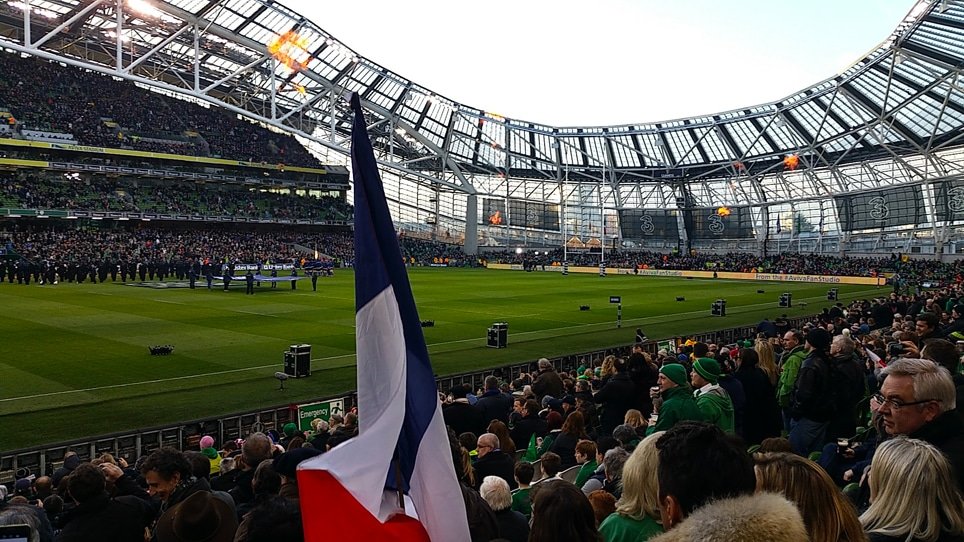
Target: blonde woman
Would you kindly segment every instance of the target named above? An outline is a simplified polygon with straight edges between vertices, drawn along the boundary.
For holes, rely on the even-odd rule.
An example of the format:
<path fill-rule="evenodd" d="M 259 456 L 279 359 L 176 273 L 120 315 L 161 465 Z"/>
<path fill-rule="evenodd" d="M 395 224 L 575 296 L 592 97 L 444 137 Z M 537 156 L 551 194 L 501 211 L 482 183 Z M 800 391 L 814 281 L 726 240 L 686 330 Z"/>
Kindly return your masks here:
<path fill-rule="evenodd" d="M 936 448 L 925 441 L 903 437 L 897 437 L 880 444 L 874 456 L 869 477 L 871 505 L 859 518 L 871 542 L 939 542 L 964 540 L 964 497 L 956 485 L 952 468 L 946 457 Z"/>
<path fill-rule="evenodd" d="M 599 531 L 606 542 L 628 542 L 645 541 L 663 532 L 660 522 L 657 470 L 658 454 L 656 443 L 665 432 L 656 432 L 644 439 L 637 447 L 624 465 L 622 473 L 622 493 L 614 513 L 609 515 L 600 525 Z"/>
<path fill-rule="evenodd" d="M 772 344 L 765 339 L 756 339 L 754 349 L 757 353 L 758 357 L 758 362 L 757 366 L 766 374 L 770 381 L 771 385 L 776 386 L 779 376 L 779 372 L 776 365 L 774 350 Z"/>
<path fill-rule="evenodd" d="M 867 538 L 853 506 L 835 485 L 829 476 L 817 463 L 791 453 L 771 453 L 767 454 L 755 454 L 755 471 L 757 482 L 756 491 L 781 494 L 797 505 L 811 538 L 811 542 L 866 542 Z"/>
<path fill-rule="evenodd" d="M 615 355 L 609 355 L 604 358 L 602 363 L 599 376 L 602 384 L 605 384 L 616 372 L 615 366 L 617 359 Z"/>
<path fill-rule="evenodd" d="M 628 409 L 624 417 L 624 424 L 628 425 L 634 429 L 639 438 L 644 438 L 648 425 L 648 423 L 642 412 L 636 409 Z"/>

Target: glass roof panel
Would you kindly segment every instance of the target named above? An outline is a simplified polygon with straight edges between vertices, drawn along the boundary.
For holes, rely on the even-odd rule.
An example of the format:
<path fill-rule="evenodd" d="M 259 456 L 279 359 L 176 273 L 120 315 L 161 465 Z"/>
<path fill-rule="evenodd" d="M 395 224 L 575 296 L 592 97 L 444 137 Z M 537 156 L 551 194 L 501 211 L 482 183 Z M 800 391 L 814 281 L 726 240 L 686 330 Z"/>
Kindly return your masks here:
<path fill-rule="evenodd" d="M 219 9 L 214 17 L 214 23 L 229 29 L 234 29 L 241 25 L 245 20 L 245 18 L 230 10 L 224 9 Z"/>
<path fill-rule="evenodd" d="M 230 0 L 224 4 L 228 8 L 239 14 L 243 17 L 246 18 L 252 15 L 260 8 L 262 4 L 258 2 L 254 2 L 250 0 Z"/>
<path fill-rule="evenodd" d="M 750 149 L 746 152 L 746 156 L 750 157 L 768 154 L 774 151 L 760 135 L 760 131 L 749 121 L 728 122 L 725 126 L 729 129 L 731 134 L 738 143 L 744 149 Z"/>
<path fill-rule="evenodd" d="M 923 43 L 941 52 L 960 58 L 964 58 L 964 30 L 954 28 L 944 25 L 925 20 L 914 34 L 913 41 Z"/>
<path fill-rule="evenodd" d="M 700 143 L 711 161 L 718 162 L 730 161 L 735 159 L 733 151 L 731 151 L 718 132 L 715 126 L 710 126 L 697 129 L 697 135 L 701 138 Z"/>
<path fill-rule="evenodd" d="M 595 167 L 607 167 L 611 166 L 608 154 L 605 149 L 604 138 L 597 136 L 583 136 L 586 150 L 588 155 L 589 165 Z"/>
<path fill-rule="evenodd" d="M 695 143 L 687 130 L 675 130 L 666 132 L 667 139 L 669 142 L 674 156 L 679 164 L 691 164 L 702 163 L 704 160 L 695 146 Z"/>
<path fill-rule="evenodd" d="M 169 3 L 192 13 L 197 13 L 199 9 L 211 3 L 210 0 L 164 0 Z"/>
<path fill-rule="evenodd" d="M 617 168 L 633 168 L 642 166 L 639 154 L 635 149 L 633 138 L 631 135 L 615 135 L 610 138 L 614 156 L 614 161 Z"/>

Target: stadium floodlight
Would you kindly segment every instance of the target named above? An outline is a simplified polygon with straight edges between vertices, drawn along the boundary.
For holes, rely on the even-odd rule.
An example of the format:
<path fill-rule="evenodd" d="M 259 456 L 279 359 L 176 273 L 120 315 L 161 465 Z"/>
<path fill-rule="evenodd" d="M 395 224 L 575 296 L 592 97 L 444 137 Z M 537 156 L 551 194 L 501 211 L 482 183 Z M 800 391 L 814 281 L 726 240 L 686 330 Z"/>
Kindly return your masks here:
<path fill-rule="evenodd" d="M 523 253 L 523 249 L 521 247 L 517 247 L 515 250 L 515 252 L 517 255 L 521 255 Z"/>

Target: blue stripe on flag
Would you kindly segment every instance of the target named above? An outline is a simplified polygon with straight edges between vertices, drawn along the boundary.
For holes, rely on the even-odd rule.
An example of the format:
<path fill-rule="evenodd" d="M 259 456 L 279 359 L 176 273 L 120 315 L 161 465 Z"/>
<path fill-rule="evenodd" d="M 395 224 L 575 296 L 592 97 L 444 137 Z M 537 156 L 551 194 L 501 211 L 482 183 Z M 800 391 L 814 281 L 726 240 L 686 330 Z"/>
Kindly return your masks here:
<path fill-rule="evenodd" d="M 356 312 L 390 285 L 393 287 L 403 325 L 407 364 L 407 388 L 405 410 L 406 414 L 396 447 L 396 451 L 406 490 L 414 470 L 418 447 L 434 414 L 438 400 L 434 378 L 416 307 L 406 272 L 369 137 L 364 116 L 357 93 L 352 93 L 351 102 L 354 113 L 351 150 L 352 172 L 354 179 L 355 254 Z M 387 477 L 389 487 L 395 487 L 395 474 L 390 466 Z"/>

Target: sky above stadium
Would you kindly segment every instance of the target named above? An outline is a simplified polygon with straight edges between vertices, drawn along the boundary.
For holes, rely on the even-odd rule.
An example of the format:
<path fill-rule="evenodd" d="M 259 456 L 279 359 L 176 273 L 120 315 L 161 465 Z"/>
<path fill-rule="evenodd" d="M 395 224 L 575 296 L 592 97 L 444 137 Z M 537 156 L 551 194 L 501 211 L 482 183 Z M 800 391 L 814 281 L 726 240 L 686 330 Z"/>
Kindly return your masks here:
<path fill-rule="evenodd" d="M 499 0 L 353 0 L 349 2 L 282 0 L 283 4 L 304 15 L 360 55 L 454 101 L 508 117 L 557 126 L 598 125 L 651 122 L 715 113 L 776 100 L 837 74 L 889 36 L 914 5 L 913 0 L 811 0 L 804 2 L 753 0 Z"/>

